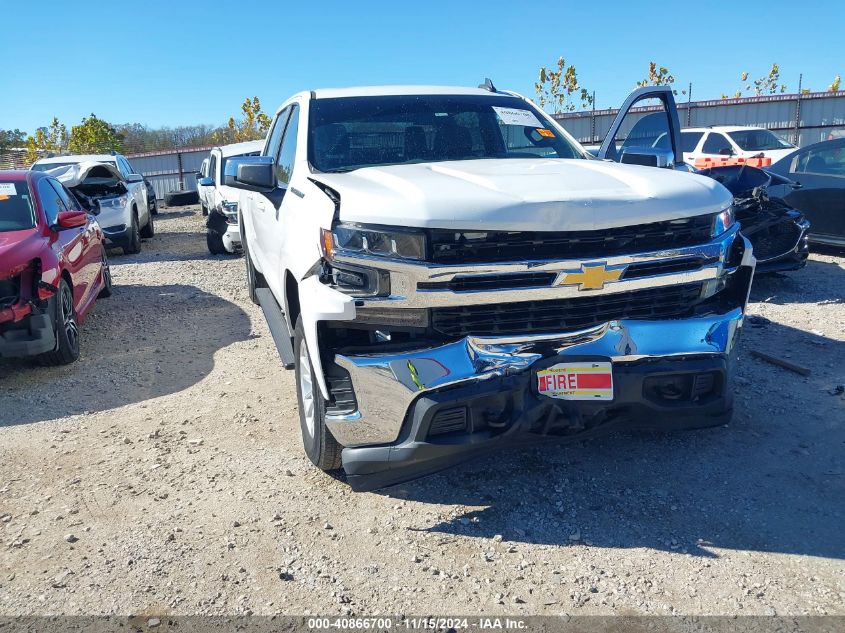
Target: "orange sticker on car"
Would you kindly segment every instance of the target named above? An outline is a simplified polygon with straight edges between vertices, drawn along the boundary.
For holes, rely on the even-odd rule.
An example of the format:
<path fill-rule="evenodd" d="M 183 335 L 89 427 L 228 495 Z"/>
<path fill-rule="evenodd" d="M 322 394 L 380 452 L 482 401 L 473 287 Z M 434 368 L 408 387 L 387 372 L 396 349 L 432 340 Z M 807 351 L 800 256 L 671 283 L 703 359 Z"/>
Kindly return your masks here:
<path fill-rule="evenodd" d="M 542 136 L 548 138 L 553 138 L 555 137 L 554 133 L 550 130 L 545 128 L 537 128 L 538 133 Z"/>
<path fill-rule="evenodd" d="M 4 201 L 9 199 L 10 197 L 11 196 L 5 195 L 0 194 L 0 201 Z"/>

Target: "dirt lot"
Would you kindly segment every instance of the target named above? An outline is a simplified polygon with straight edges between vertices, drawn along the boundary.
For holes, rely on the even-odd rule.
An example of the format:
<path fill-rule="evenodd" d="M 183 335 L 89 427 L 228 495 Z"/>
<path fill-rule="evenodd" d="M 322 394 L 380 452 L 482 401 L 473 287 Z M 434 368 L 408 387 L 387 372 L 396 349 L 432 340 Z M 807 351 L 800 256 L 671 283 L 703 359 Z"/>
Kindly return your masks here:
<path fill-rule="evenodd" d="M 311 467 L 301 451 L 293 374 L 282 369 L 261 312 L 247 300 L 242 260 L 208 256 L 197 209 L 166 210 L 159 216 L 158 233 L 137 256 L 112 256 L 116 295 L 99 303 L 82 330 L 83 356 L 73 367 L 47 369 L 20 362 L 0 362 L 0 612 L 6 614 L 380 613 L 665 614 L 845 614 L 845 398 L 835 392 L 845 381 L 845 257 L 816 254 L 805 271 L 756 281 L 750 313 L 765 318 L 748 324 L 741 348 L 737 412 L 730 427 L 673 435 L 616 435 L 583 443 L 495 455 L 420 481 L 377 493 L 359 494 Z M 763 350 L 811 368 L 807 378 L 750 358 L 749 349 Z"/>

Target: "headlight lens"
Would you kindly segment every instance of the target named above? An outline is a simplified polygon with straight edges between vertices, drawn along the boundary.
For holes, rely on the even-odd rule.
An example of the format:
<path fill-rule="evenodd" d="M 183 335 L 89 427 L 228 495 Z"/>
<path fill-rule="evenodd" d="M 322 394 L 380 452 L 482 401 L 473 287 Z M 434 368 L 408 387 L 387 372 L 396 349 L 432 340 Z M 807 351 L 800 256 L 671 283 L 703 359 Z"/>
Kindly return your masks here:
<path fill-rule="evenodd" d="M 715 215 L 714 219 L 714 223 L 712 231 L 712 235 L 715 237 L 722 234 L 732 227 L 736 221 L 734 208 L 731 206 Z"/>
<path fill-rule="evenodd" d="M 238 202 L 234 201 L 231 202 L 227 201 L 222 201 L 222 209 L 223 213 L 227 214 L 233 214 L 237 213 L 238 209 Z"/>
<path fill-rule="evenodd" d="M 105 198 L 99 199 L 99 204 L 101 208 L 119 208 L 124 207 L 128 204 L 129 199 L 127 195 L 123 195 L 118 197 L 110 198 Z"/>
<path fill-rule="evenodd" d="M 377 228 L 365 228 L 353 225 L 339 224 L 334 227 L 329 236 L 325 230 L 321 240 L 325 257 L 329 260 L 336 249 L 383 257 L 418 260 L 424 260 L 426 255 L 426 240 L 424 234 L 415 231 L 405 230 L 393 227 Z"/>

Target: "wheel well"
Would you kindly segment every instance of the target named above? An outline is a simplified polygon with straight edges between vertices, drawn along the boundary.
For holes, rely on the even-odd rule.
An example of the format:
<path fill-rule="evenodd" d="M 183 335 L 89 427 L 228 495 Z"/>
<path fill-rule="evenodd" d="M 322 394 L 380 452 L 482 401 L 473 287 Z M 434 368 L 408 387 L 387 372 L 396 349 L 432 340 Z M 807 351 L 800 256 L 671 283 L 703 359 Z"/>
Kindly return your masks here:
<path fill-rule="evenodd" d="M 298 292 L 298 285 L 292 274 L 286 270 L 285 279 L 285 311 L 288 317 L 290 323 L 291 329 L 295 328 L 297 320 L 300 314 L 300 306 Z"/>

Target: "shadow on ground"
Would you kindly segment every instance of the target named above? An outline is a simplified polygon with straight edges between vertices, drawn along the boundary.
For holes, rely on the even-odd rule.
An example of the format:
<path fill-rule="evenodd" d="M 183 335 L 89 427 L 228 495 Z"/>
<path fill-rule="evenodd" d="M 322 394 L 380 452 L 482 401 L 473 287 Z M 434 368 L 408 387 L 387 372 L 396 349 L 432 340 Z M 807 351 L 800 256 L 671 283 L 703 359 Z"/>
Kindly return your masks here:
<path fill-rule="evenodd" d="M 250 337 L 250 321 L 245 312 L 233 303 L 189 285 L 119 285 L 110 299 L 99 301 L 81 328 L 82 357 L 75 363 L 66 367 L 44 368 L 27 359 L 0 360 L 0 426 L 32 423 L 85 412 L 105 410 L 181 391 L 203 379 L 213 369 L 215 352 L 233 343 Z"/>
<path fill-rule="evenodd" d="M 598 547 L 656 549 L 717 558 L 720 549 L 764 551 L 845 559 L 845 459 L 845 399 L 835 387 L 844 383 L 845 343 L 819 334 L 763 320 L 755 327 L 746 327 L 739 349 L 734 421 L 727 427 L 671 434 L 638 434 L 620 432 L 586 441 L 507 453 L 507 449 L 428 478 L 384 490 L 381 494 L 433 504 L 457 504 L 468 508 L 449 519 L 420 529 L 437 534 L 492 538 L 500 534 L 504 540 L 562 546 L 585 542 Z M 845 271 L 836 264 L 814 261 L 804 270 L 784 278 L 769 278 L 753 288 L 752 299 L 796 304 L 835 303 L 845 297 Z M 813 372 L 807 378 L 749 356 L 753 348 L 807 367 Z M 835 334 L 836 323 L 825 323 L 828 334 Z M 751 315 L 759 310 L 759 304 L 750 305 Z"/>

